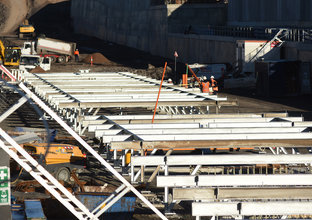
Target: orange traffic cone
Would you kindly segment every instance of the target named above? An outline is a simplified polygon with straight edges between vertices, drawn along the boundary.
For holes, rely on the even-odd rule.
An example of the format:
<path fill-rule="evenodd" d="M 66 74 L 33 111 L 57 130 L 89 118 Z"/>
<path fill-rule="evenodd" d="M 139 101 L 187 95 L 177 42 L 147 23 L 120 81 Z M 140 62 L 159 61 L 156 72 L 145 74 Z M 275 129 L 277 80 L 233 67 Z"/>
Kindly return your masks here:
<path fill-rule="evenodd" d="M 93 66 L 93 57 L 92 55 L 90 60 L 91 66 Z"/>

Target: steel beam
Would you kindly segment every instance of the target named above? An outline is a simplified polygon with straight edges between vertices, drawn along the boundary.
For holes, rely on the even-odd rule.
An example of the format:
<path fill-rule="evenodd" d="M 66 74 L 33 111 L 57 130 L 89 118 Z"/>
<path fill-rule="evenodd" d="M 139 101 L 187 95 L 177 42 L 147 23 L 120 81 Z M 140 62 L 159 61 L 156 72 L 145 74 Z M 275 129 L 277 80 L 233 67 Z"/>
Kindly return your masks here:
<path fill-rule="evenodd" d="M 226 200 L 235 199 L 239 200 L 252 199 L 252 200 L 257 199 L 269 199 L 273 200 L 280 199 L 312 199 L 312 188 L 301 187 L 295 188 L 261 188 L 263 187 L 257 188 L 204 188 L 173 188 L 173 200 L 183 201 L 189 201 L 202 200 L 206 201 L 210 200 L 211 201 L 216 199 L 221 200 Z"/>
<path fill-rule="evenodd" d="M 0 116 L 0 123 L 8 117 L 13 113 L 26 102 L 27 102 L 27 97 L 23 96 L 24 97 L 21 97 L 18 101 L 2 114 Z"/>
<path fill-rule="evenodd" d="M 294 201 L 280 201 L 276 202 L 272 201 L 266 201 L 264 202 L 244 202 L 240 203 L 234 202 L 212 203 L 192 203 L 192 216 L 220 216 L 235 215 L 233 216 L 242 215 L 248 216 L 251 215 L 312 215 L 312 202 Z"/>
<path fill-rule="evenodd" d="M 138 135 L 145 135 L 152 134 L 156 135 L 165 134 L 170 135 L 168 134 L 174 135 L 179 134 L 183 135 L 196 134 L 233 134 L 256 133 L 291 133 L 298 133 L 302 132 L 307 129 L 305 128 L 307 127 L 293 127 L 289 128 L 248 128 L 242 129 L 244 128 L 224 129 L 212 129 L 204 128 L 184 129 L 186 128 L 176 129 L 129 129 L 129 131 Z M 110 134 L 115 133 L 113 134 L 118 133 L 117 130 L 113 129 L 96 129 L 95 132 L 95 137 L 101 137 L 101 136 Z"/>
<path fill-rule="evenodd" d="M 79 103 L 71 101 L 69 103 L 68 101 L 66 102 L 57 103 L 60 108 L 101 108 L 116 107 L 120 107 L 124 108 L 131 107 L 131 108 L 136 107 L 150 108 L 154 106 L 155 105 L 155 101 L 151 101 L 149 102 L 145 101 L 129 102 L 85 102 Z M 177 101 L 174 100 L 170 101 L 160 101 L 157 106 L 192 106 L 196 107 L 201 106 L 215 106 L 217 105 L 216 101 L 209 100 L 199 101 Z M 220 106 L 237 106 L 237 102 L 233 101 L 221 101 L 217 103 Z"/>
<path fill-rule="evenodd" d="M 312 164 L 312 154 L 301 154 L 293 155 L 291 154 L 287 155 L 283 154 L 277 155 L 266 155 L 248 154 L 246 155 L 173 155 L 165 157 L 163 156 L 133 156 L 131 159 L 131 165 L 138 166 L 142 165 L 149 166 L 165 165 L 165 161 L 168 166 L 199 165 L 235 165 L 268 164 Z"/>
<path fill-rule="evenodd" d="M 256 186 L 312 186 L 312 174 L 273 174 L 269 175 L 255 174 L 253 175 L 205 175 L 193 176 L 187 175 L 165 176 L 157 176 L 157 187 L 192 187 L 199 186 L 220 187 L 224 186 L 228 187 L 241 186 L 247 187 Z"/>
<path fill-rule="evenodd" d="M 247 113 L 245 114 L 208 114 L 180 115 L 155 115 L 155 119 L 176 119 L 195 118 L 200 119 L 205 118 L 203 119 L 210 118 L 262 118 L 262 114 L 250 113 L 252 114 Z M 137 119 L 150 119 L 152 115 L 148 115 L 113 115 L 105 116 L 111 120 L 117 120 L 124 119 L 128 120 Z M 101 118 L 101 116 L 80 116 L 81 121 L 82 120 L 95 120 Z"/>
<path fill-rule="evenodd" d="M 184 124 L 177 123 L 173 124 L 126 124 L 122 125 L 123 128 L 129 130 L 140 128 L 143 129 L 175 129 L 183 127 L 183 128 L 188 129 L 200 128 L 200 124 L 198 123 L 190 123 Z M 111 124 L 90 124 L 89 127 L 89 131 L 92 132 L 93 132 L 98 129 L 108 129 L 112 128 Z"/>
<path fill-rule="evenodd" d="M 179 148 L 177 149 L 202 148 L 242 148 L 246 147 L 250 148 L 267 147 L 285 147 L 289 148 L 296 147 L 312 147 L 312 139 L 291 139 L 289 133 L 286 139 L 275 139 L 243 140 L 208 140 L 210 141 L 205 140 L 171 141 L 136 141 L 114 142 L 110 143 L 111 149 L 121 150 L 122 149 L 131 149 L 135 150 L 146 149 L 172 149 Z"/>

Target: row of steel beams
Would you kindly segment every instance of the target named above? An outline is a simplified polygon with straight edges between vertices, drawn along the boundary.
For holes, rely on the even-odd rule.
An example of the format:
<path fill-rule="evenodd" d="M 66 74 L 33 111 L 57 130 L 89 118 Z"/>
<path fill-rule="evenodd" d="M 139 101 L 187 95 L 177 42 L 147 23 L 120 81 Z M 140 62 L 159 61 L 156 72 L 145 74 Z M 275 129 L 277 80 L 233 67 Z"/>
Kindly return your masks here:
<path fill-rule="evenodd" d="M 79 108 L 110 107 L 152 107 L 155 103 L 160 82 L 156 80 L 144 81 L 131 77 L 126 74 L 116 73 L 92 73 L 84 74 L 78 73 L 66 74 L 60 73 L 58 74 L 38 74 L 32 76 L 26 77 L 26 81 L 34 87 L 37 93 L 43 96 L 53 104 L 58 106 L 61 108 Z M 159 106 L 205 106 L 210 105 L 214 106 L 219 105 L 237 105 L 237 102 L 231 101 L 233 102 L 226 101 L 226 98 L 219 98 L 215 96 L 202 96 L 199 94 L 193 94 L 186 91 L 171 87 L 165 87 L 170 84 L 163 83 L 164 88 L 160 98 Z M 96 95 L 91 96 L 85 93 L 90 90 L 97 92 L 103 91 L 100 96 Z M 119 91 L 119 94 L 111 94 L 103 95 L 103 92 L 112 92 L 112 90 Z M 73 94 L 69 93 L 74 89 L 83 91 L 81 94 L 77 91 Z M 149 91 L 149 92 L 153 90 L 153 93 L 147 94 L 143 91 Z M 134 93 L 130 94 L 128 89 L 132 89 Z M 165 94 L 166 90 L 170 91 L 170 94 Z M 144 89 L 141 94 L 140 92 L 143 88 Z M 221 103 L 215 103 L 220 100 Z M 128 91 L 122 91 L 125 89 Z M 52 93 L 56 91 L 58 93 Z"/>
<path fill-rule="evenodd" d="M 105 143 L 110 143 L 112 149 L 144 149 L 157 148 L 161 149 L 166 148 L 185 148 L 190 147 L 194 148 L 217 147 L 281 147 L 310 146 L 312 139 L 309 126 L 312 126 L 312 122 L 305 122 L 302 117 L 263 117 L 263 115 L 249 115 L 249 117 L 243 117 L 239 115 L 228 117 L 228 116 L 212 118 L 201 115 L 187 118 L 178 116 L 165 116 L 159 115 L 154 124 L 151 123 L 151 115 L 116 115 L 108 116 L 105 119 L 101 117 L 87 116 L 80 118 L 82 125 L 89 128 L 89 132 L 95 132 L 95 136 L 102 140 Z M 139 136 L 142 141 L 131 141 L 131 136 L 123 134 L 128 131 Z M 122 126 L 118 128 L 107 126 L 107 119 L 109 119 Z"/>

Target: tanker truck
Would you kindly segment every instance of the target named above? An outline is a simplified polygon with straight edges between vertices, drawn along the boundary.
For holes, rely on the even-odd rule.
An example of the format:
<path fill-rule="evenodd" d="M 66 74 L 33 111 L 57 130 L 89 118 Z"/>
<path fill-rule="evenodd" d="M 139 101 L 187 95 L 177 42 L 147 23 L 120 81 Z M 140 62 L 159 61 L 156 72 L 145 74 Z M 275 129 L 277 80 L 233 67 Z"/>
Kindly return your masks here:
<path fill-rule="evenodd" d="M 56 39 L 42 37 L 38 37 L 36 41 L 30 41 L 24 42 L 24 45 L 21 51 L 23 53 L 21 54 L 30 55 L 39 55 L 43 57 L 50 57 L 52 63 L 56 62 L 61 63 L 67 62 L 72 58 L 74 57 L 74 53 L 76 48 L 76 43 L 71 42 L 67 42 Z"/>

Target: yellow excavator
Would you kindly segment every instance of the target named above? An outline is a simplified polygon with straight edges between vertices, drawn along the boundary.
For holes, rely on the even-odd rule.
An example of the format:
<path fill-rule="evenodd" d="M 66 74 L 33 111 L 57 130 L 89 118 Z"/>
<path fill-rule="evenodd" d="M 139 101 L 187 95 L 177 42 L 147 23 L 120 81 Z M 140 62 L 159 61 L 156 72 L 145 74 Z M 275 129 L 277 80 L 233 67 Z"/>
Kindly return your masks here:
<path fill-rule="evenodd" d="M 21 48 L 16 46 L 9 46 L 5 47 L 2 41 L 0 39 L 0 64 L 7 66 L 19 66 L 21 53 Z"/>
<path fill-rule="evenodd" d="M 27 19 L 22 23 L 23 24 L 19 26 L 19 37 L 20 39 L 29 38 L 34 38 L 35 36 L 35 30 L 34 26 L 30 24 L 28 20 Z"/>

